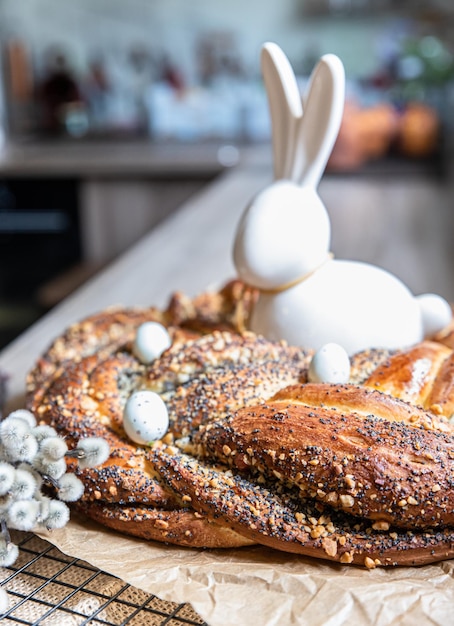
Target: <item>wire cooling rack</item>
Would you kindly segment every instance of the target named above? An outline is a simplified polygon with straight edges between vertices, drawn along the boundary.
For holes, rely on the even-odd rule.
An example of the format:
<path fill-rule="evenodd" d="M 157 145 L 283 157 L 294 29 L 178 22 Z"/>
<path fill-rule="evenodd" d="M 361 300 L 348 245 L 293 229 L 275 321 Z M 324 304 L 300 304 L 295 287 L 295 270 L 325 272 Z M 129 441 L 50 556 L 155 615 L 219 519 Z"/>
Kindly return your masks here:
<path fill-rule="evenodd" d="M 19 547 L 19 556 L 14 565 L 8 568 L 0 568 L 0 584 L 7 591 L 10 605 L 8 611 L 0 616 L 1 625 L 56 626 L 165 626 L 208 626 L 188 604 L 178 604 L 161 600 L 155 596 L 125 583 L 119 579 L 96 568 L 83 561 L 65 555 L 52 545 L 31 533 L 12 533 L 12 539 Z"/>

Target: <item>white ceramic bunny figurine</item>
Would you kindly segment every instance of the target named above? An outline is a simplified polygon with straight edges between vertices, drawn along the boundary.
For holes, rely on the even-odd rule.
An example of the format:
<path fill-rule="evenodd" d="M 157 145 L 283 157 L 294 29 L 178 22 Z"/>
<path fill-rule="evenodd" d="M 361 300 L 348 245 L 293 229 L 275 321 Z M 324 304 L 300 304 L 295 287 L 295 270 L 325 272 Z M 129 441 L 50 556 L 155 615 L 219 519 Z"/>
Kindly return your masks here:
<path fill-rule="evenodd" d="M 416 343 L 426 335 L 440 330 L 451 320 L 451 310 L 446 300 L 431 294 L 415 298 L 402 282 L 384 270 L 365 263 L 333 259 L 329 252 L 330 240 L 330 221 L 324 206 L 316 191 L 338 133 L 343 113 L 345 82 L 343 65 L 336 56 L 329 54 L 322 57 L 312 73 L 303 105 L 298 86 L 288 59 L 275 43 L 266 43 L 262 50 L 262 69 L 271 112 L 275 182 L 257 195 L 246 209 L 239 223 L 234 246 L 234 261 L 240 279 L 260 290 L 259 298 L 252 315 L 251 329 L 273 340 L 284 339 L 290 343 L 317 350 L 329 342 L 339 343 L 349 354 L 371 347 L 397 348 Z"/>

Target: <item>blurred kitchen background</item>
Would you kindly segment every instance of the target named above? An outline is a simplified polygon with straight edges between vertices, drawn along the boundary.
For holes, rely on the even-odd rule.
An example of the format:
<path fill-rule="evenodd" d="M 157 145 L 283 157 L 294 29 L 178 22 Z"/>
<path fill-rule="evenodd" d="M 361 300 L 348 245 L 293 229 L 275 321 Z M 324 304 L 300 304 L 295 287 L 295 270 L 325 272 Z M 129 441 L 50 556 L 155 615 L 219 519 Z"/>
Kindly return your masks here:
<path fill-rule="evenodd" d="M 302 90 L 318 56 L 329 51 L 341 56 L 348 81 L 344 121 L 326 175 L 358 177 L 378 176 L 385 186 L 389 176 L 422 176 L 442 187 L 449 176 L 452 152 L 454 89 L 454 3 L 450 0 L 281 0 L 277 3 L 265 3 L 260 0 L 217 2 L 206 0 L 77 0 L 0 0 L 0 348 L 20 331 L 169 214 L 228 167 L 240 166 L 243 151 L 269 155 L 270 121 L 259 66 L 260 46 L 269 39 L 281 44 L 296 71 Z"/>
<path fill-rule="evenodd" d="M 372 126 L 375 114 L 383 124 L 396 125 L 396 114 L 410 107 L 414 116 L 426 114 L 422 131 L 427 131 L 426 143 L 434 142 L 435 122 L 429 111 L 416 107 L 417 102 L 435 108 L 434 117 L 440 114 L 448 123 L 454 66 L 453 54 L 454 6 L 450 0 L 284 0 L 267 7 L 257 0 L 244 1 L 232 0 L 227 4 L 198 0 L 187 4 L 184 0 L 79 0 L 76 4 L 54 0 L 1 0 L 0 5 L 0 34 L 2 38 L 5 121 L 8 130 L 16 139 L 52 137 L 144 137 L 185 141 L 215 138 L 256 141 L 268 139 L 268 114 L 257 60 L 262 42 L 269 39 L 280 42 L 303 83 L 319 56 L 328 51 L 338 54 L 344 63 L 349 81 L 350 116 L 360 115 L 358 109 L 369 108 L 363 124 Z M 402 149 L 427 150 L 429 145 L 407 146 L 404 137 Z"/>

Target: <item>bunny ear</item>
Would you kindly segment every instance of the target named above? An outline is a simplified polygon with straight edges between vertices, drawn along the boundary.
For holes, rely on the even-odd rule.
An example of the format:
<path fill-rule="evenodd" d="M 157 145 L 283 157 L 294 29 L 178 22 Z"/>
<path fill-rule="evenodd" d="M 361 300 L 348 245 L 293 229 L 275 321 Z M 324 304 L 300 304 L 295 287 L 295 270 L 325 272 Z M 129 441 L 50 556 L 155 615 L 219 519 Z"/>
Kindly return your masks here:
<path fill-rule="evenodd" d="M 332 54 L 327 54 L 322 57 L 312 73 L 309 84 L 307 97 L 305 100 L 303 117 L 300 123 L 295 143 L 290 178 L 304 184 L 317 187 L 323 173 L 337 137 L 342 119 L 345 93 L 345 75 L 342 63 L 338 57 Z"/>
<path fill-rule="evenodd" d="M 294 142 L 296 138 L 296 131 L 298 123 L 302 115 L 302 100 L 293 70 L 286 56 L 277 44 L 269 42 L 263 45 L 261 56 L 261 67 L 269 104 L 272 128 L 272 139 L 274 163 L 274 179 L 288 178 L 292 167 L 293 156 L 295 149 Z"/>

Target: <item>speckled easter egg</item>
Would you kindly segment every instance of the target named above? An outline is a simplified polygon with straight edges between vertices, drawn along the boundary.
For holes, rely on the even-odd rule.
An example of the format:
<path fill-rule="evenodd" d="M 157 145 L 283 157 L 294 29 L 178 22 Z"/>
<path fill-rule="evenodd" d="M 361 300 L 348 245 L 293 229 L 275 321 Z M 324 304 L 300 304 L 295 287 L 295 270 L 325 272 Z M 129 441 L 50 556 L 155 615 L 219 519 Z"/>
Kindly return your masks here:
<path fill-rule="evenodd" d="M 435 294 L 424 294 L 416 297 L 421 310 L 423 325 L 424 337 L 427 338 L 433 337 L 437 333 L 446 328 L 451 321 L 452 317 L 452 311 L 448 302 L 443 298 Z"/>
<path fill-rule="evenodd" d="M 348 382 L 350 375 L 350 362 L 349 357 L 345 349 L 337 343 L 327 343 L 318 350 L 314 355 L 309 366 L 308 377 L 310 382 L 342 384 Z"/>
<path fill-rule="evenodd" d="M 171 339 L 167 330 L 163 325 L 157 322 L 145 322 L 138 327 L 133 347 L 133 352 L 141 362 L 145 364 L 150 363 L 160 356 L 164 351 L 170 347 L 171 343 Z"/>
<path fill-rule="evenodd" d="M 169 420 L 167 408 L 164 402 L 159 395 L 151 391 L 144 390 L 135 392 L 130 396 L 125 406 L 123 418 L 123 427 L 128 437 L 136 443 L 145 445 L 164 436 L 168 428 Z"/>

